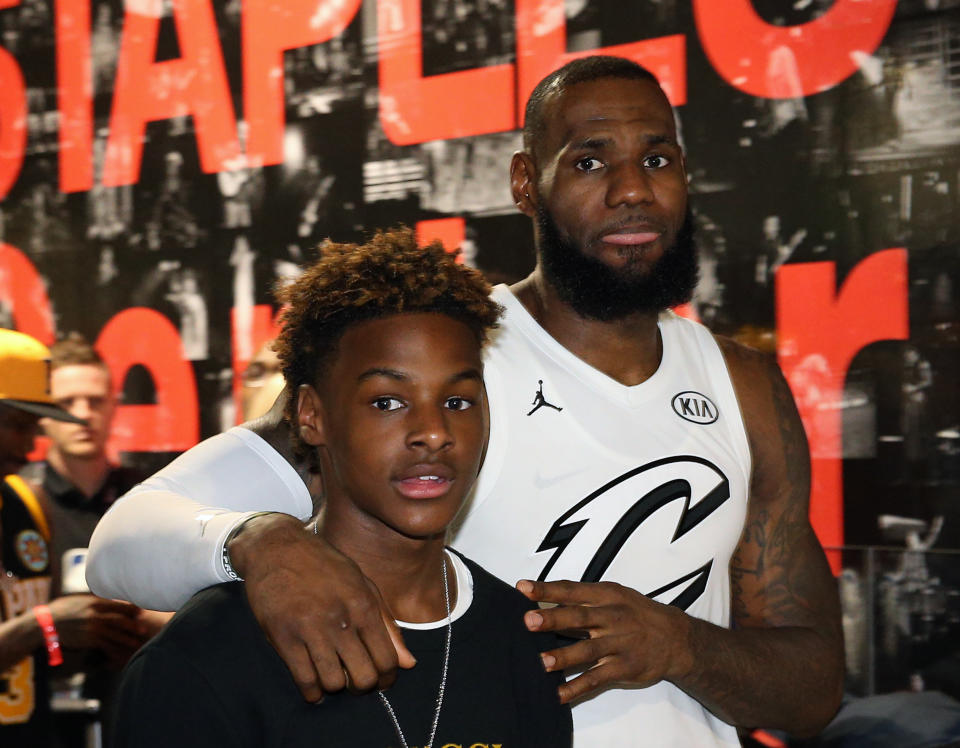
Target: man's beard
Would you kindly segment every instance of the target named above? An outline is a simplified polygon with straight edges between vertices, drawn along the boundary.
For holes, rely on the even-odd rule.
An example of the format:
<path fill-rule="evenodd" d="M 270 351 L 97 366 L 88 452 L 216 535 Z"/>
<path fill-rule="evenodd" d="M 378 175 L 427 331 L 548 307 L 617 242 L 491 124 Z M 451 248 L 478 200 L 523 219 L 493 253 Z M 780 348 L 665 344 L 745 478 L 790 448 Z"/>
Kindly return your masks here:
<path fill-rule="evenodd" d="M 604 321 L 618 320 L 635 313 L 656 313 L 690 300 L 698 279 L 698 267 L 692 214 L 688 207 L 684 221 L 672 245 L 665 247 L 662 255 L 645 274 L 636 273 L 629 264 L 625 269 L 617 270 L 592 257 L 587 256 L 579 246 L 562 236 L 554 220 L 542 205 L 537 206 L 540 260 L 547 280 L 564 302 L 568 304 L 582 317 Z"/>

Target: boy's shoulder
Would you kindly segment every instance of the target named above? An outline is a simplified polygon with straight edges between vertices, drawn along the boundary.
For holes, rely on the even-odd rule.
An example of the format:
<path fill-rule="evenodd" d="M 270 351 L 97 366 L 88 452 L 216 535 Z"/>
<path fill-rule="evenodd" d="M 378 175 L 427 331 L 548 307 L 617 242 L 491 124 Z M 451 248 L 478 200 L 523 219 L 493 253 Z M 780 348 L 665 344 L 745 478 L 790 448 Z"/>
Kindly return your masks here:
<path fill-rule="evenodd" d="M 285 667 L 264 635 L 247 602 L 243 586 L 234 582 L 227 582 L 204 589 L 194 595 L 153 639 L 138 652 L 137 656 L 162 657 L 172 655 L 207 674 L 207 678 L 231 680 L 238 674 L 238 668 L 256 667 L 258 674 L 263 677 L 274 671 L 276 676 L 289 678 Z"/>
<path fill-rule="evenodd" d="M 486 570 L 476 562 L 466 556 L 455 549 L 451 548 L 449 550 L 457 555 L 465 564 L 471 573 L 474 581 L 474 599 L 492 603 L 502 606 L 514 607 L 519 610 L 528 610 L 536 607 L 536 604 L 530 601 L 516 589 Z"/>
<path fill-rule="evenodd" d="M 164 638 L 171 640 L 206 638 L 228 638 L 238 634 L 244 634 L 250 625 L 256 623 L 245 597 L 242 585 L 231 582 L 227 582 L 206 588 L 198 592 L 180 608 L 158 637 L 162 642 Z"/>
<path fill-rule="evenodd" d="M 523 620 L 525 611 L 538 608 L 537 604 L 529 600 L 516 589 L 484 569 L 478 564 L 457 551 L 453 551 L 464 561 L 473 578 L 473 597 L 469 611 L 460 622 L 459 636 L 478 637 L 488 640 L 510 641 L 519 648 L 543 651 L 558 646 L 556 635 L 542 632 L 533 633 L 527 630 Z"/>

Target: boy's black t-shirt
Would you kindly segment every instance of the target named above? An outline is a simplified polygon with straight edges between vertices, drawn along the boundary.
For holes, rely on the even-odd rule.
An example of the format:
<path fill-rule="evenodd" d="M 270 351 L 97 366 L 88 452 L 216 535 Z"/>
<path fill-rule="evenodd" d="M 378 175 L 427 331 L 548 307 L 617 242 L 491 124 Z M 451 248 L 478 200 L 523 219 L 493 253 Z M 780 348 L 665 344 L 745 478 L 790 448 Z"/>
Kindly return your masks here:
<path fill-rule="evenodd" d="M 115 747 L 150 748 L 305 746 L 368 746 L 377 748 L 400 745 L 393 723 L 375 691 L 360 695 L 343 692 L 327 695 L 321 704 L 305 703 L 286 666 L 264 636 L 247 603 L 242 585 L 228 583 L 206 589 L 192 598 L 163 631 L 135 655 L 125 671 L 115 717 Z M 572 744 L 572 722 L 569 708 L 559 703 L 556 690 L 562 681 L 560 674 L 545 674 L 538 653 L 560 645 L 554 635 L 528 633 L 523 623 L 523 612 L 535 607 L 526 597 L 464 558 L 475 582 L 471 607 L 454 623 L 446 689 L 434 746 L 500 746 L 504 748 L 552 748 Z M 403 629 L 404 640 L 418 662 L 412 670 L 400 670 L 395 684 L 387 692 L 409 746 L 423 746 L 429 737 L 441 675 L 446 626 L 427 630 Z"/>

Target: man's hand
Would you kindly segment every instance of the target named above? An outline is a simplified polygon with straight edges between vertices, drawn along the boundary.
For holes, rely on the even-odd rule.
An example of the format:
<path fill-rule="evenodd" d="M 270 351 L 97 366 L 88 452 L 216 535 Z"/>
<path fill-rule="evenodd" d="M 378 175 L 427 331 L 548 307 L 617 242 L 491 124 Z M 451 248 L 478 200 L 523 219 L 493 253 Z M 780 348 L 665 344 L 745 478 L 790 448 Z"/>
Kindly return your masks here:
<path fill-rule="evenodd" d="M 173 612 L 148 610 L 140 610 L 137 620 L 139 631 L 146 641 L 156 635 L 173 616 Z"/>
<path fill-rule="evenodd" d="M 677 608 L 660 604 L 632 589 L 615 583 L 545 582 L 521 580 L 516 587 L 532 601 L 554 603 L 558 606 L 525 613 L 525 624 L 530 631 L 574 632 L 579 636 L 589 637 L 571 645 L 542 653 L 543 664 L 549 672 L 571 668 L 590 668 L 558 688 L 561 702 L 567 703 L 613 685 L 627 684 L 644 687 L 680 676 L 690 666 L 691 658 L 685 641 L 690 618 Z"/>
<path fill-rule="evenodd" d="M 230 542 L 229 549 L 232 565 L 245 580 L 247 599 L 268 639 L 286 663 L 306 701 L 319 701 L 325 693 L 338 691 L 347 686 L 361 691 L 388 687 L 395 679 L 397 667 L 411 668 L 416 662 L 405 646 L 391 614 L 375 586 L 362 573 L 357 565 L 323 540 L 305 529 L 297 518 L 277 513 L 252 518 Z"/>
<path fill-rule="evenodd" d="M 61 644 L 66 649 L 98 649 L 104 652 L 112 663 L 121 667 L 145 641 L 136 621 L 141 609 L 127 602 L 106 599 L 87 594 L 71 594 L 54 599 L 48 604 Z"/>

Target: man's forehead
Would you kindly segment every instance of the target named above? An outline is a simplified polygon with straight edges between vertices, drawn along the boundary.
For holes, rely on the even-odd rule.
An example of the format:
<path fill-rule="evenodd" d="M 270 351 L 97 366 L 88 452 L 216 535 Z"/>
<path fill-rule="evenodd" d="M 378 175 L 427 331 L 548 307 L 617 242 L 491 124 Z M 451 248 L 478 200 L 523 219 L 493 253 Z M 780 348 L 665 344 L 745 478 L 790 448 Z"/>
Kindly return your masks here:
<path fill-rule="evenodd" d="M 62 379 L 82 379 L 109 377 L 110 371 L 106 365 L 97 363 L 71 363 L 54 367 L 51 372 L 51 378 L 58 377 Z"/>
<path fill-rule="evenodd" d="M 654 82 L 642 79 L 602 78 L 557 88 L 549 94 L 546 102 L 548 131 L 552 129 L 554 137 L 561 135 L 566 139 L 572 129 L 602 127 L 604 123 L 611 122 L 636 124 L 661 130 L 663 135 L 675 135 L 675 124 L 673 111 L 664 93 Z"/>

